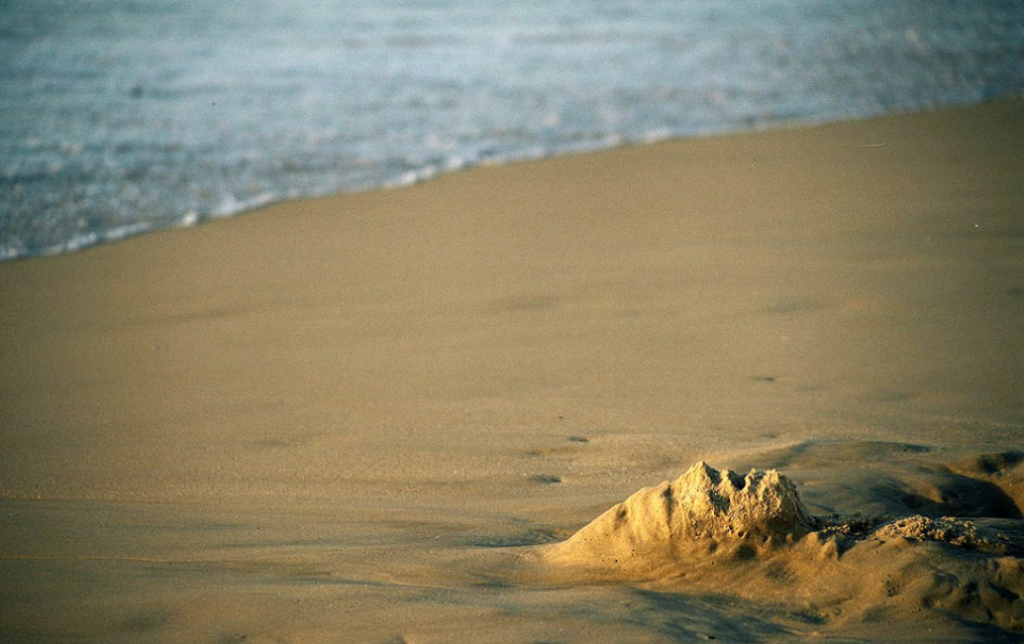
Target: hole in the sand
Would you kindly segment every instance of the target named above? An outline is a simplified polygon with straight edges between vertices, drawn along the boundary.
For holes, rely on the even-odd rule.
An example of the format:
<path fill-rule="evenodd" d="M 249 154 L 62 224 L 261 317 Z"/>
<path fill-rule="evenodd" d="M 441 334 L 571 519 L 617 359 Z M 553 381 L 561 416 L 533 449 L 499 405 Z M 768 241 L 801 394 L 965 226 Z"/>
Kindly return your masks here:
<path fill-rule="evenodd" d="M 935 483 L 908 495 L 915 503 L 920 502 L 916 509 L 922 513 L 937 516 L 952 516 L 977 518 L 1020 519 L 1024 517 L 1015 501 L 1000 487 L 992 482 L 954 474 L 947 474 Z"/>
<path fill-rule="evenodd" d="M 974 518 L 1015 519 L 1024 518 L 1019 503 L 995 482 L 945 471 L 937 471 L 911 481 L 903 481 L 879 475 L 866 491 L 871 501 L 881 504 L 882 514 L 921 514 L 935 518 L 946 516 Z"/>
<path fill-rule="evenodd" d="M 549 485 L 562 483 L 562 480 L 559 476 L 547 474 L 537 474 L 530 477 L 530 480 L 534 482 Z"/>
<path fill-rule="evenodd" d="M 976 471 L 986 474 L 997 474 L 1013 467 L 1024 460 L 1024 452 L 1020 451 L 1010 451 L 1006 452 L 990 454 L 985 454 L 978 457 L 971 464 Z"/>

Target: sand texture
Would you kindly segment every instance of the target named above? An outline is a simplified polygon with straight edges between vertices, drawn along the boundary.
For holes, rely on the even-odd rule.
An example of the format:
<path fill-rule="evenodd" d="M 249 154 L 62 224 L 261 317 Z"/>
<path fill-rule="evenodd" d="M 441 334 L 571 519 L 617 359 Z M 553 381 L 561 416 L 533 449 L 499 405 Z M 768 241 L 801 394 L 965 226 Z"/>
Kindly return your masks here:
<path fill-rule="evenodd" d="M 1024 459 L 1024 99 L 975 106 L 830 125 L 666 143 L 461 172 L 408 188 L 279 204 L 242 217 L 148 235 L 70 255 L 0 264 L 0 642 L 365 642 L 369 644 L 695 642 L 1021 642 Z"/>

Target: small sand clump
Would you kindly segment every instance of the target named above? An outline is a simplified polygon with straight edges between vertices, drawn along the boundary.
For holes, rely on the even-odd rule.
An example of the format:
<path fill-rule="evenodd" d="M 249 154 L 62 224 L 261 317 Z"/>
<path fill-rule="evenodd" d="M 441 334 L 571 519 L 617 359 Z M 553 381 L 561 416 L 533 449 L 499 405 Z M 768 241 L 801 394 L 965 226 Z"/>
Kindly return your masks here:
<path fill-rule="evenodd" d="M 875 537 L 886 538 L 901 537 L 917 541 L 935 541 L 949 544 L 954 546 L 991 552 L 1005 552 L 1008 548 L 1007 540 L 978 526 L 974 522 L 954 517 L 945 517 L 934 519 L 919 515 L 915 515 L 895 521 L 884 526 L 875 533 Z"/>

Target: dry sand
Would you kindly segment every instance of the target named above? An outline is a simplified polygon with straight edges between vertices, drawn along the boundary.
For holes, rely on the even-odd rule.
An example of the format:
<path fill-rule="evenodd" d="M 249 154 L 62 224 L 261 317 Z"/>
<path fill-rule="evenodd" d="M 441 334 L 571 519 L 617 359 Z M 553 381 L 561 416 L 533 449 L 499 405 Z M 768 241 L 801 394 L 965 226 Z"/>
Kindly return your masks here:
<path fill-rule="evenodd" d="M 818 127 L 676 142 L 464 172 L 411 188 L 289 203 L 202 227 L 157 233 L 71 255 L 0 265 L 0 639 L 6 642 L 475 642 L 908 641 L 1021 641 L 1020 534 L 1024 504 L 1024 99 L 971 107 Z M 675 478 L 699 459 L 735 471 L 779 469 L 799 496 L 803 515 L 777 545 L 739 544 L 715 559 L 693 553 L 643 564 L 626 575 L 561 541 L 640 488 Z"/>

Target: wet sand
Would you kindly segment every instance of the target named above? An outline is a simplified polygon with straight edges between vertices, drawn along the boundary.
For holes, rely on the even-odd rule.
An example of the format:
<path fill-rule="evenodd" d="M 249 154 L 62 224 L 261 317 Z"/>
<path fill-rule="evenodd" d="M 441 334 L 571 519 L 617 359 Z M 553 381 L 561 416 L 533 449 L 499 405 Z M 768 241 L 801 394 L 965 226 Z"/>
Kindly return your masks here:
<path fill-rule="evenodd" d="M 818 567 L 803 529 L 779 568 L 774 554 L 738 557 L 694 584 L 678 583 L 695 560 L 681 559 L 656 574 L 620 575 L 601 566 L 568 574 L 543 554 L 638 489 L 675 479 L 701 458 L 719 469 L 777 468 L 791 481 L 810 515 L 871 516 L 873 531 L 901 518 L 950 516 L 1015 541 L 1024 507 L 1024 99 L 823 126 L 666 143 L 462 172 L 409 188 L 287 203 L 195 228 L 160 232 L 70 255 L 0 265 L 0 578 L 0 634 L 13 642 L 528 642 L 844 641 L 882 637 L 891 641 L 1019 641 L 1024 624 L 1019 554 L 892 532 L 845 544 Z"/>

